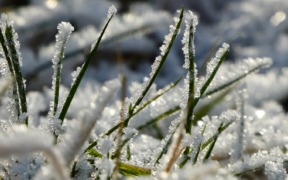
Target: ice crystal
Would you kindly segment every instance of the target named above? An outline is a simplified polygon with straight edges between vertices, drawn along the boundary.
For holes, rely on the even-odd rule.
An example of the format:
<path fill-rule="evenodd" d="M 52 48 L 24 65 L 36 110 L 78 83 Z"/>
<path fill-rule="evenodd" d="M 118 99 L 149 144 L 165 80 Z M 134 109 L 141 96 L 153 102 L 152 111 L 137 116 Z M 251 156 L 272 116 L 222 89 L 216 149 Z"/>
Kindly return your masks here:
<path fill-rule="evenodd" d="M 271 161 L 266 162 L 265 165 L 265 174 L 267 175 L 268 179 L 269 180 L 283 180 L 287 179 L 287 175 L 286 170 L 283 166 L 283 162 L 279 159 L 275 162 Z"/>
<path fill-rule="evenodd" d="M 64 53 L 65 45 L 70 36 L 71 32 L 74 31 L 74 28 L 70 23 L 66 22 L 62 22 L 57 25 L 58 33 L 56 36 L 56 40 L 55 51 L 54 56 L 52 60 L 53 64 L 58 64 L 60 60 L 64 58 Z"/>
<path fill-rule="evenodd" d="M 107 18 L 108 16 L 108 20 L 109 19 L 114 15 L 116 14 L 117 10 L 115 6 L 113 5 L 112 4 L 109 8 Z"/>

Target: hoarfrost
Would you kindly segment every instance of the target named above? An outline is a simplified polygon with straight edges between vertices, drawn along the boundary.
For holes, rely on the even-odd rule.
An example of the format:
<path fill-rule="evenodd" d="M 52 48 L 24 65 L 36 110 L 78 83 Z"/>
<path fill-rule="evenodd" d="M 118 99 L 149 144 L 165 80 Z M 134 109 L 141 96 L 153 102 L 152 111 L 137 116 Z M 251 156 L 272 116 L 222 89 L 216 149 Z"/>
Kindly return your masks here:
<path fill-rule="evenodd" d="M 108 10 L 108 15 L 107 16 L 109 20 L 115 13 L 116 15 L 117 10 L 115 6 L 113 5 L 111 5 Z"/>
<path fill-rule="evenodd" d="M 270 161 L 266 162 L 265 165 L 265 174 L 267 175 L 268 179 L 269 180 L 285 180 L 287 179 L 287 175 L 286 170 L 283 166 L 283 160 L 282 162 L 279 158 L 276 162 Z"/>
<path fill-rule="evenodd" d="M 58 35 L 57 33 L 56 38 L 55 51 L 54 56 L 52 60 L 53 64 L 58 64 L 64 57 L 64 51 L 66 43 L 68 40 L 73 30 L 74 32 L 74 27 L 68 22 L 60 22 L 57 27 L 58 31 Z"/>
<path fill-rule="evenodd" d="M 194 37 L 194 33 L 196 32 L 196 27 L 198 23 L 198 19 L 196 15 L 194 15 L 192 11 L 189 10 L 188 12 L 184 14 L 186 26 L 186 28 L 184 32 L 184 35 L 182 40 L 182 44 L 184 44 L 184 46 L 182 49 L 184 53 L 185 61 L 184 65 L 182 66 L 186 69 L 188 69 L 190 65 L 190 58 L 194 58 L 195 54 Z M 190 49 L 189 47 L 189 43 L 191 43 L 192 47 Z M 190 40 L 190 33 L 192 33 L 193 35 Z M 190 55 L 191 53 L 193 57 L 190 57 Z"/>

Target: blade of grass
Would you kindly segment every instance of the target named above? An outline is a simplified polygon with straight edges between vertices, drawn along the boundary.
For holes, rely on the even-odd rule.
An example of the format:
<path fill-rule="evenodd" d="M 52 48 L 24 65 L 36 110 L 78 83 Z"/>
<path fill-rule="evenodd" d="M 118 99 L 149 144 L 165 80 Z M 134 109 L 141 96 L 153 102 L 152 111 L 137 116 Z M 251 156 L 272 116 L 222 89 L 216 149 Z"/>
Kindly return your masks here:
<path fill-rule="evenodd" d="M 183 123 L 187 123 L 185 125 L 186 133 L 191 134 L 192 132 L 192 120 L 191 118 L 193 114 L 194 107 L 188 104 L 193 104 L 194 100 L 195 90 L 195 73 L 194 56 L 195 58 L 194 50 L 195 52 L 194 43 L 194 35 L 196 28 L 196 23 L 194 23 L 194 21 L 198 21 L 196 17 L 191 11 L 188 11 L 185 15 L 186 28 L 182 42 L 185 44 L 183 48 L 184 53 L 186 57 L 185 58 L 185 64 L 189 62 L 188 78 L 189 84 L 189 91 L 188 93 L 189 95 L 187 103 L 186 118 L 186 122 Z M 186 50 L 188 50 L 188 53 L 185 53 Z M 188 41 L 187 43 L 187 39 L 188 37 Z"/>
<path fill-rule="evenodd" d="M 201 143 L 197 149 L 196 155 L 195 156 L 193 160 L 193 164 L 194 166 L 197 162 L 198 157 L 200 153 Z M 203 128 L 202 133 L 201 131 L 201 135 L 203 135 L 206 129 L 207 123 L 206 123 Z"/>
<path fill-rule="evenodd" d="M 82 68 L 75 80 L 75 81 L 72 86 L 65 102 L 64 103 L 63 107 L 59 116 L 59 118 L 62 122 L 63 123 L 64 118 L 65 118 L 70 105 L 76 92 L 87 69 L 94 55 L 97 50 L 103 36 L 108 25 L 112 18 L 113 18 L 114 14 L 108 19 L 108 20 L 101 33 L 96 43 L 92 49 L 87 59 L 82 66 Z"/>
<path fill-rule="evenodd" d="M 119 170 L 128 174 L 129 174 L 137 176 L 150 175 L 151 175 L 151 169 L 148 169 L 135 166 L 127 164 L 122 163 L 121 162 L 119 168 L 121 169 Z"/>
<path fill-rule="evenodd" d="M 129 115 L 129 117 L 124 120 L 124 123 L 128 123 L 130 119 L 142 110 L 147 106 L 152 103 L 152 102 L 156 100 L 164 94 L 166 93 L 173 88 L 181 81 L 182 77 L 180 77 L 176 82 L 171 84 L 169 88 L 164 88 L 164 90 L 161 89 L 160 91 L 164 91 L 163 92 L 159 94 L 155 97 L 148 101 L 143 105 L 135 112 L 134 113 Z M 105 135 L 107 135 L 107 136 L 114 132 L 115 130 L 119 128 L 120 124 L 119 122 L 118 124 L 113 127 L 109 130 L 107 132 Z M 165 116 L 166 117 L 164 113 L 163 116 Z"/>
<path fill-rule="evenodd" d="M 71 32 L 75 29 L 74 28 L 70 23 L 62 22 L 63 23 L 59 23 L 57 27 L 58 31 L 58 33 L 56 36 L 56 48 L 53 59 L 52 60 L 53 64 L 54 72 L 52 83 L 52 90 L 54 87 L 54 103 L 53 113 L 54 117 L 56 113 L 57 112 L 59 99 L 59 94 L 61 78 L 62 63 L 64 56 L 65 46 L 67 42 Z M 57 49 L 60 49 L 60 53 L 58 52 L 59 50 Z M 55 77 L 55 82 L 54 80 Z"/>
<path fill-rule="evenodd" d="M 120 163 L 119 166 L 120 173 L 122 171 L 128 174 L 138 176 L 147 175 L 151 175 L 151 169 L 148 169 L 144 168 L 131 165 L 123 163 Z M 102 158 L 102 155 L 94 149 L 89 151 L 89 155 L 100 158 Z M 74 175 L 73 177 L 75 177 Z"/>
<path fill-rule="evenodd" d="M 173 34 L 169 43 L 166 51 L 162 57 L 156 70 L 155 71 L 155 72 L 150 79 L 149 83 L 148 84 L 144 89 L 142 92 L 140 97 L 139 97 L 129 113 L 130 114 L 132 114 L 134 110 L 141 102 L 147 93 L 154 82 L 159 73 L 163 66 L 168 56 L 171 49 L 178 34 L 183 17 L 183 15 L 184 7 L 182 7 L 180 14 L 178 24 L 177 22 L 176 28 Z M 128 121 L 124 122 L 124 127 L 127 127 L 129 122 L 129 119 Z"/>
<path fill-rule="evenodd" d="M 246 77 L 247 76 L 267 66 L 268 65 L 263 64 L 262 65 L 258 65 L 260 66 L 254 68 L 250 70 L 246 73 L 234 79 L 229 81 L 222 85 L 214 89 L 210 90 L 206 93 L 203 95 L 203 99 L 204 98 L 213 94 L 229 87 L 235 84 Z"/>
<path fill-rule="evenodd" d="M 209 138 L 205 143 L 204 142 L 201 148 L 201 150 L 202 150 L 208 146 L 215 138 L 217 136 L 218 136 L 231 125 L 234 121 L 232 121 L 223 126 L 219 129 L 218 128 L 218 133 Z"/>
<path fill-rule="evenodd" d="M 228 89 L 219 96 L 214 99 L 199 109 L 194 115 L 195 116 L 194 118 L 193 125 L 197 125 L 197 122 L 203 117 L 209 113 L 211 109 L 217 105 L 219 103 L 223 101 L 226 96 L 227 95 L 231 92 L 232 88 L 230 88 Z"/>
<path fill-rule="evenodd" d="M 211 137 L 204 143 L 203 144 L 200 149 L 200 152 L 208 146 L 215 138 L 217 136 L 220 134 L 230 126 L 234 121 L 230 121 L 230 122 L 220 128 L 220 130 L 218 129 L 220 131 L 216 132 L 218 133 L 216 134 Z M 187 163 L 190 158 L 190 157 L 187 156 L 183 158 L 185 159 L 180 163 L 179 167 L 181 168 Z M 190 152 L 195 151 L 193 149 L 189 152 L 192 153 Z"/>
<path fill-rule="evenodd" d="M 17 117 L 19 118 L 21 110 L 20 112 L 19 99 L 19 98 L 17 90 L 17 83 L 15 79 L 15 74 L 13 68 L 11 59 L 10 59 L 8 50 L 5 44 L 5 39 L 2 33 L 2 30 L 0 30 L 0 41 L 2 48 L 4 54 L 3 55 L 5 58 L 7 62 L 10 73 L 11 76 L 14 82 L 13 83 L 13 87 L 12 94 L 13 92 L 13 97 L 15 97 L 17 98 L 14 98 L 15 104 L 15 108 L 17 112 L 15 113 L 17 113 Z"/>
<path fill-rule="evenodd" d="M 218 134 L 217 134 L 209 147 L 209 148 L 203 160 L 203 162 L 206 162 L 209 158 L 211 155 L 212 151 L 214 147 L 218 137 L 220 133 L 219 133 L 223 125 L 223 123 L 221 123 L 218 128 Z"/>
<path fill-rule="evenodd" d="M 5 35 L 8 45 L 10 52 L 12 65 L 14 70 L 16 82 L 18 90 L 18 94 L 20 101 L 21 113 L 27 113 L 27 108 L 26 93 L 25 86 L 20 66 L 19 56 L 16 49 L 16 45 L 14 39 L 14 30 L 10 24 L 6 29 L 5 34 Z M 24 120 L 26 125 L 28 126 L 28 118 L 27 116 Z"/>
<path fill-rule="evenodd" d="M 159 160 L 163 157 L 162 156 L 168 152 L 168 148 L 169 148 L 172 142 L 173 135 L 174 135 L 177 129 L 180 124 L 181 123 L 179 123 L 171 135 L 169 139 L 166 143 L 164 147 L 163 148 L 163 149 L 159 155 L 155 162 L 155 164 L 159 164 Z"/>

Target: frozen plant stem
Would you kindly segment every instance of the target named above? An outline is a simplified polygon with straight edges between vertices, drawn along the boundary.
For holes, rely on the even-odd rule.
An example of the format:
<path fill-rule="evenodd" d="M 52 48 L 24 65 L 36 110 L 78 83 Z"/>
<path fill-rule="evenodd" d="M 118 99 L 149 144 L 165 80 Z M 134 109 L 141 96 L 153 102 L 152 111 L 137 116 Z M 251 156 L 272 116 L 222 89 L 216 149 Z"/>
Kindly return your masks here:
<path fill-rule="evenodd" d="M 185 28 L 184 36 L 182 42 L 183 43 L 185 44 L 183 48 L 184 53 L 185 57 L 185 62 L 184 66 L 186 69 L 189 64 L 188 76 L 189 86 L 189 90 L 188 95 L 189 93 L 186 119 L 186 132 L 190 134 L 191 134 L 192 128 L 192 120 L 191 118 L 193 114 L 193 110 L 194 108 L 192 105 L 194 101 L 195 91 L 195 75 L 196 77 L 194 62 L 195 53 L 194 42 L 194 35 L 198 21 L 196 16 L 190 11 L 189 11 L 183 16 L 185 17 L 186 29 Z"/>
<path fill-rule="evenodd" d="M 133 106 L 129 111 L 129 115 L 132 115 L 134 111 L 134 110 L 141 102 L 147 93 L 158 75 L 164 64 L 168 56 L 171 49 L 178 34 L 183 17 L 183 15 L 184 7 L 182 7 L 179 18 L 178 22 L 172 35 L 171 39 L 168 44 L 164 51 L 161 52 L 165 54 L 161 57 L 162 56 L 156 58 L 156 61 L 159 59 L 157 58 L 161 58 L 159 64 L 156 69 L 157 70 L 152 70 L 152 72 L 155 71 L 152 75 L 150 79 L 148 84 L 144 89 L 134 105 Z M 129 121 L 125 122 L 124 123 L 124 127 L 127 127 L 129 122 Z"/>
<path fill-rule="evenodd" d="M 59 32 L 56 36 L 56 44 L 54 56 L 52 60 L 53 64 L 54 72 L 52 84 L 52 89 L 54 89 L 54 101 L 53 114 L 55 117 L 58 108 L 59 98 L 59 92 L 61 79 L 62 61 L 64 57 L 64 52 L 66 43 L 71 33 L 74 29 L 74 28 L 71 24 L 66 22 L 63 22 L 59 24 L 57 28 L 59 31 Z"/>
<path fill-rule="evenodd" d="M 19 98 L 17 90 L 17 83 L 15 79 L 15 74 L 13 69 L 12 62 L 9 56 L 8 50 L 5 44 L 5 39 L 2 33 L 2 30 L 0 33 L 0 41 L 2 48 L 4 54 L 3 55 L 5 58 L 7 62 L 10 73 L 11 76 L 14 82 L 13 83 L 13 96 L 16 98 L 14 98 L 17 114 L 18 119 L 20 115 L 20 113 Z"/>
<path fill-rule="evenodd" d="M 63 124 L 64 118 L 65 118 L 68 111 L 70 105 L 79 86 L 83 77 L 84 77 L 86 71 L 94 55 L 97 50 L 103 36 L 109 23 L 116 12 L 116 8 L 115 11 L 110 14 L 109 18 L 95 44 L 92 45 L 92 49 L 87 59 L 82 66 L 82 67 L 71 88 L 66 100 L 65 101 L 63 107 L 59 116 L 59 119 L 63 122 L 60 124 Z M 109 8 L 110 9 L 112 6 Z M 115 8 L 114 5 L 113 7 Z"/>
<path fill-rule="evenodd" d="M 21 112 L 22 114 L 25 113 L 27 114 L 27 109 L 26 94 L 25 87 L 24 83 L 20 66 L 19 58 L 20 58 L 17 52 L 16 47 L 14 34 L 14 31 L 11 25 L 9 25 L 6 30 L 5 33 L 6 38 L 8 43 L 8 48 L 9 46 L 11 60 L 13 68 L 15 73 L 15 77 L 18 90 L 18 94 L 20 101 Z M 28 126 L 28 117 L 26 117 L 25 120 L 24 119 L 26 125 Z"/>

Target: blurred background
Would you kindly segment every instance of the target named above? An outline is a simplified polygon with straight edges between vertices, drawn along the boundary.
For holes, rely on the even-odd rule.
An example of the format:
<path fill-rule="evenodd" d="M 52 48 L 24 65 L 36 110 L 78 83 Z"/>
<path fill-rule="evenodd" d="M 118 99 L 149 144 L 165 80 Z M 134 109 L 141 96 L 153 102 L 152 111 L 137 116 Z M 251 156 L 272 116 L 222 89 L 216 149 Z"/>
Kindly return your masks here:
<path fill-rule="evenodd" d="M 129 0 L 113 0 L 109 1 L 99 0 L 0 0 L 0 11 L 7 13 L 10 18 L 15 21 L 15 28 L 19 35 L 23 60 L 23 73 L 27 83 L 28 90 L 42 90 L 43 86 L 51 87 L 51 79 L 53 71 L 51 61 L 55 48 L 55 36 L 57 32 L 57 24 L 63 21 L 68 21 L 74 26 L 75 30 L 68 41 L 65 56 L 65 61 L 63 67 L 62 82 L 65 86 L 70 86 L 72 78 L 70 74 L 84 61 L 92 43 L 97 39 L 99 33 L 107 19 L 107 10 L 110 5 L 115 5 L 118 10 L 117 15 L 113 18 L 97 53 L 85 77 L 84 81 L 94 80 L 101 83 L 109 79 L 117 77 L 119 73 L 119 60 L 124 62 L 124 72 L 128 78 L 128 82 L 137 81 L 142 82 L 145 77 L 149 76 L 151 64 L 159 53 L 159 48 L 164 40 L 164 36 L 169 33 L 169 25 L 174 24 L 173 17 L 177 16 L 176 10 L 184 6 L 186 10 L 191 10 L 198 15 L 199 21 L 195 36 L 196 58 L 197 68 L 201 68 L 212 47 L 216 50 L 225 41 L 232 47 L 227 59 L 232 62 L 249 57 L 270 57 L 274 60 L 273 67 L 279 70 L 288 65 L 288 23 L 287 19 L 288 7 L 288 1 L 284 0 L 156 0 L 141 1 Z M 177 38 L 164 67 L 156 81 L 158 87 L 174 82 L 181 76 L 186 75 L 186 70 L 182 68 L 184 60 L 181 41 L 186 24 L 182 22 L 181 33 Z"/>

